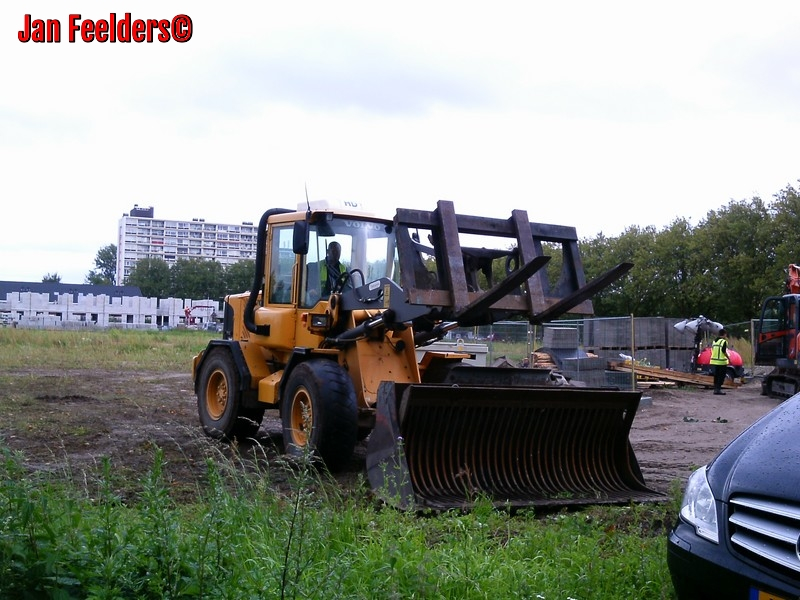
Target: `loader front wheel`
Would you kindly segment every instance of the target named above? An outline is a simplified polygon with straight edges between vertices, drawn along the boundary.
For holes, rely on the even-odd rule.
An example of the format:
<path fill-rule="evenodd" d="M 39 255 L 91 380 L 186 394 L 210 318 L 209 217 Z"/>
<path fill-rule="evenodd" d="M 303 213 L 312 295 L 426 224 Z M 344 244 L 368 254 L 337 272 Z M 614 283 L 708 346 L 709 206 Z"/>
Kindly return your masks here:
<path fill-rule="evenodd" d="M 348 375 L 338 363 L 328 359 L 316 359 L 299 364 L 289 375 L 283 397 L 281 411 L 285 451 L 288 455 L 298 457 L 308 454 L 323 461 L 330 471 L 338 471 L 345 467 L 351 458 L 357 439 L 357 406 L 354 388 Z"/>
<path fill-rule="evenodd" d="M 227 440 L 251 438 L 255 436 L 263 419 L 264 409 L 247 409 L 242 406 L 239 385 L 239 378 L 229 351 L 222 349 L 214 349 L 202 365 L 197 389 L 198 411 L 201 424 L 206 434 L 213 438 Z"/>

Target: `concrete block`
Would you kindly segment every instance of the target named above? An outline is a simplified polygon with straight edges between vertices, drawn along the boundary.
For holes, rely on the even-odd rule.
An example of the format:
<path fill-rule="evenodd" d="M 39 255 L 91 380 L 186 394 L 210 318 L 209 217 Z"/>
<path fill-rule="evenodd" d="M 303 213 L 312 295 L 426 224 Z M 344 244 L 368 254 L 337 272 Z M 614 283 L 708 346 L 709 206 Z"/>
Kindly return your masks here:
<path fill-rule="evenodd" d="M 634 331 L 635 345 L 638 347 L 661 347 L 665 346 L 666 336 L 664 320 L 662 317 L 654 317 L 638 318 L 634 318 Z"/>
<path fill-rule="evenodd" d="M 601 370 L 582 371 L 580 372 L 576 371 L 562 370 L 563 375 L 572 381 L 576 381 L 583 382 L 588 387 L 602 387 L 606 385 L 605 372 Z"/>
<path fill-rule="evenodd" d="M 673 318 L 665 318 L 666 328 L 666 343 L 671 348 L 676 348 L 689 349 L 693 348 L 694 342 L 694 334 L 687 332 L 682 333 L 677 331 L 673 325 L 685 319 Z"/>
<path fill-rule="evenodd" d="M 693 353 L 693 349 L 681 349 L 669 348 L 667 352 L 668 354 L 668 368 L 684 372 L 690 372 L 690 365 Z"/>
<path fill-rule="evenodd" d="M 631 380 L 634 374 L 618 371 L 604 371 L 605 379 L 605 385 L 610 386 L 617 387 L 621 389 L 631 389 Z"/>
<path fill-rule="evenodd" d="M 606 366 L 606 361 L 598 356 L 596 357 L 590 357 L 570 357 L 562 359 L 562 369 L 564 370 L 576 372 L 604 370 Z"/>
<path fill-rule="evenodd" d="M 543 346 L 558 349 L 572 349 L 577 348 L 579 344 L 578 329 L 569 327 L 545 327 L 543 334 Z"/>

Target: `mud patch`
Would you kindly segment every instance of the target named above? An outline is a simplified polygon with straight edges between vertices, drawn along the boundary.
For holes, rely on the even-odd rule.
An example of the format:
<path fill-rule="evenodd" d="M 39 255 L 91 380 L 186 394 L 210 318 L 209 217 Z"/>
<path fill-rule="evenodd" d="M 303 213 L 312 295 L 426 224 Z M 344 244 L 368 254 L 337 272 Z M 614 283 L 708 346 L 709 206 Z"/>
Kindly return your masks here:
<path fill-rule="evenodd" d="M 35 399 L 44 401 L 50 403 L 63 403 L 86 402 L 99 402 L 97 398 L 81 395 L 71 395 L 57 396 L 49 394 L 35 396 Z"/>

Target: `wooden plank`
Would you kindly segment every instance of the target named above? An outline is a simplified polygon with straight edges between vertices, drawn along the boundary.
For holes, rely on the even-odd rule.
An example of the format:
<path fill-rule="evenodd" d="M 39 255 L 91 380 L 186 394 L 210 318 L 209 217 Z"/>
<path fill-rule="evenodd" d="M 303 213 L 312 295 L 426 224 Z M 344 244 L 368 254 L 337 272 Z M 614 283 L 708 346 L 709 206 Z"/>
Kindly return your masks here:
<path fill-rule="evenodd" d="M 648 367 L 636 365 L 633 369 L 637 376 L 651 377 L 656 379 L 706 387 L 713 387 L 714 383 L 712 376 L 688 373 L 663 369 L 656 367 Z M 613 361 L 608 364 L 611 370 L 631 373 L 631 365 Z M 741 384 L 737 382 L 731 382 L 727 377 L 723 385 L 724 388 L 738 388 Z"/>

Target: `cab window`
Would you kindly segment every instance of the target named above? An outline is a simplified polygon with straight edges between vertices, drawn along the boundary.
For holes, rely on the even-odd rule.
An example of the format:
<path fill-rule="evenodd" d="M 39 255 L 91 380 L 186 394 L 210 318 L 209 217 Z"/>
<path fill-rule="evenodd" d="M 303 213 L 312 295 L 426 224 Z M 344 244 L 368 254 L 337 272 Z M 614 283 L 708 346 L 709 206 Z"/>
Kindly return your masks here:
<path fill-rule="evenodd" d="M 290 304 L 292 300 L 292 279 L 295 256 L 292 249 L 293 231 L 292 227 L 281 226 L 274 229 L 272 238 L 271 257 L 271 263 L 269 269 L 269 304 Z"/>

